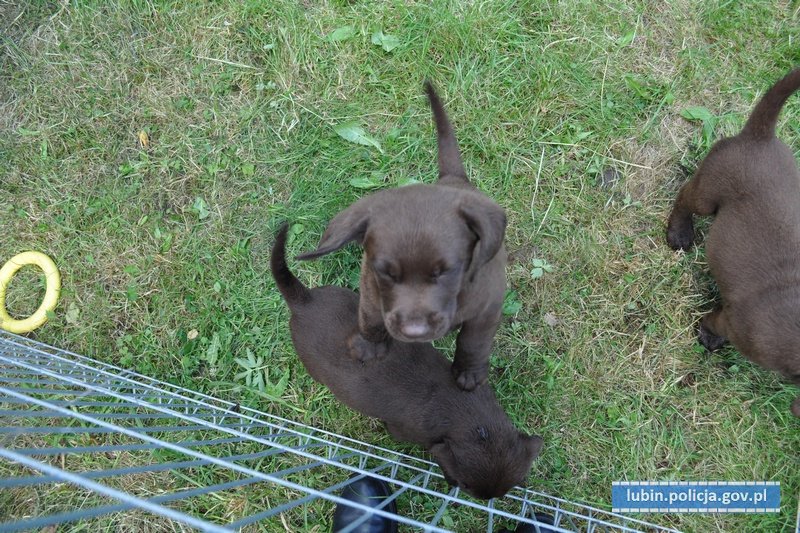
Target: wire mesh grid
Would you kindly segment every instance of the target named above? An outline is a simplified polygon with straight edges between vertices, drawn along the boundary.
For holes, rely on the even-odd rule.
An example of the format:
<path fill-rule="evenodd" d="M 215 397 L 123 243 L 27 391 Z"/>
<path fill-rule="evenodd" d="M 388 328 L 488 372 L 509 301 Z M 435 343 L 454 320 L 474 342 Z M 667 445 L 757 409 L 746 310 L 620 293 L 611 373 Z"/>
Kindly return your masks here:
<path fill-rule="evenodd" d="M 329 526 L 335 504 L 359 506 L 337 495 L 351 481 L 369 476 L 387 481 L 392 493 L 374 513 L 397 520 L 401 531 L 493 531 L 529 523 L 538 532 L 537 512 L 552 516 L 554 523 L 541 531 L 665 532 L 674 530 L 518 487 L 504 498 L 485 502 L 474 500 L 447 485 L 436 464 L 175 386 L 8 333 L 0 334 L 0 531 L 22 531 L 70 523 L 75 529 L 137 531 L 308 531 Z M 398 506 L 396 515 L 385 506 L 392 500 Z"/>

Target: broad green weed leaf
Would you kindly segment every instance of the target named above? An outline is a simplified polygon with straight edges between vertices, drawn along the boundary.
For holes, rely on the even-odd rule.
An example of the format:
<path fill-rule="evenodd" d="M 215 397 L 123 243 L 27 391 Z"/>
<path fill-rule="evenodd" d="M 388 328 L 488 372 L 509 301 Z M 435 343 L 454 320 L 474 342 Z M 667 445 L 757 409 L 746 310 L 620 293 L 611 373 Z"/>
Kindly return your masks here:
<path fill-rule="evenodd" d="M 217 332 L 213 333 L 211 341 L 209 346 L 206 350 L 205 360 L 212 366 L 216 365 L 218 358 L 219 352 L 221 345 L 219 335 Z"/>
<path fill-rule="evenodd" d="M 132 302 L 137 300 L 139 295 L 137 286 L 134 284 L 129 284 L 126 289 L 126 295 L 128 299 L 128 300 Z"/>
<path fill-rule="evenodd" d="M 636 34 L 635 30 L 627 33 L 618 39 L 618 43 L 622 46 L 626 46 L 632 43 L 634 39 Z"/>
<path fill-rule="evenodd" d="M 196 212 L 200 220 L 207 218 L 210 214 L 208 207 L 204 199 L 200 197 L 196 197 L 192 207 L 192 210 Z"/>
<path fill-rule="evenodd" d="M 705 122 L 715 118 L 713 114 L 706 108 L 701 106 L 692 106 L 694 107 L 689 107 L 681 111 L 681 116 L 689 120 L 697 120 Z"/>
<path fill-rule="evenodd" d="M 165 253 L 166 252 L 170 249 L 173 238 L 173 234 L 169 233 L 168 232 L 161 243 L 160 248 L 161 253 Z"/>
<path fill-rule="evenodd" d="M 291 226 L 289 230 L 287 240 L 289 244 L 293 243 L 296 237 L 304 232 L 304 224 L 296 223 Z"/>
<path fill-rule="evenodd" d="M 719 119 L 706 108 L 701 106 L 695 106 L 684 109 L 681 113 L 681 116 L 689 120 L 701 121 L 703 126 L 702 131 L 703 144 L 707 147 L 710 147 L 714 139 L 714 129 Z"/>
<path fill-rule="evenodd" d="M 347 25 L 335 29 L 329 34 L 327 35 L 326 39 L 330 42 L 337 42 L 346 40 L 352 38 L 356 32 L 354 26 Z"/>
<path fill-rule="evenodd" d="M 361 126 L 359 126 L 357 122 L 352 121 L 340 124 L 334 127 L 335 133 L 347 141 L 362 145 L 374 147 L 383 153 L 381 146 L 376 140 L 369 136 Z"/>
<path fill-rule="evenodd" d="M 398 186 L 402 187 L 403 186 L 411 185 L 420 183 L 419 181 L 413 178 L 403 177 L 405 178 L 400 178 L 398 181 Z"/>
<path fill-rule="evenodd" d="M 626 85 L 631 89 L 637 93 L 640 97 L 645 98 L 648 96 L 645 88 L 639 80 L 634 77 L 630 75 L 625 75 L 624 78 Z"/>
<path fill-rule="evenodd" d="M 390 52 L 396 48 L 401 44 L 399 39 L 396 36 L 384 34 L 382 31 L 377 31 L 372 34 L 371 41 L 374 44 L 382 47 L 387 53 Z"/>
<path fill-rule="evenodd" d="M 371 189 L 378 188 L 382 186 L 381 182 L 369 177 L 361 177 L 359 178 L 353 178 L 349 180 L 349 184 L 353 187 L 359 189 Z"/>
<path fill-rule="evenodd" d="M 74 324 L 78 323 L 80 311 L 77 305 L 73 302 L 71 302 L 68 307 L 65 317 L 67 323 Z"/>
<path fill-rule="evenodd" d="M 512 290 L 508 290 L 505 295 L 502 312 L 505 315 L 513 315 L 520 311 L 523 305 L 519 301 L 517 292 Z"/>
<path fill-rule="evenodd" d="M 554 271 L 554 267 L 548 263 L 543 259 L 536 258 L 532 260 L 533 267 L 530 273 L 532 279 L 537 279 L 542 277 L 545 273 L 549 273 Z"/>

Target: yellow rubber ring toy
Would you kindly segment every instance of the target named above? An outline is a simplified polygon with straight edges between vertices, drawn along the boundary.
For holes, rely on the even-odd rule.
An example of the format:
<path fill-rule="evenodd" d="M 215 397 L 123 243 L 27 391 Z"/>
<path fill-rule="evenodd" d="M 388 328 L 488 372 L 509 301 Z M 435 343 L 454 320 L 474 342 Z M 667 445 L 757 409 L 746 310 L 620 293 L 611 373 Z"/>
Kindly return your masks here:
<path fill-rule="evenodd" d="M 0 268 L 0 328 L 13 333 L 27 333 L 41 326 L 47 319 L 47 312 L 55 309 L 60 294 L 61 284 L 60 274 L 54 262 L 47 256 L 39 252 L 30 251 L 21 253 L 13 257 Z M 5 306 L 6 290 L 12 278 L 25 265 L 36 265 L 44 272 L 46 279 L 46 290 L 44 299 L 38 309 L 28 318 L 21 320 L 13 319 L 8 313 Z"/>

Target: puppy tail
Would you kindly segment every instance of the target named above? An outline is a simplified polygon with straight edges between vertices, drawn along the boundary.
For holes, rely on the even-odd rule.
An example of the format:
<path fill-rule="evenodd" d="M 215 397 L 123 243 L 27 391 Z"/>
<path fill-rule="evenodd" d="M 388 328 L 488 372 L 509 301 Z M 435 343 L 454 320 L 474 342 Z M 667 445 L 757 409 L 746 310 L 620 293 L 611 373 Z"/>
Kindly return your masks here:
<path fill-rule="evenodd" d="M 792 71 L 773 86 L 762 98 L 756 106 L 740 134 L 756 140 L 765 140 L 774 137 L 779 114 L 786 101 L 800 86 L 800 68 Z"/>
<path fill-rule="evenodd" d="M 310 290 L 300 282 L 300 281 L 289 269 L 286 262 L 285 248 L 288 232 L 288 224 L 284 223 L 279 229 L 274 242 L 270 259 L 271 271 L 277 286 L 287 303 L 291 307 L 296 304 L 307 303 L 311 298 Z"/>
<path fill-rule="evenodd" d="M 445 110 L 431 82 L 426 80 L 424 85 L 431 107 L 437 133 L 438 155 L 439 178 L 454 177 L 468 182 L 467 174 L 463 165 L 457 140 Z"/>

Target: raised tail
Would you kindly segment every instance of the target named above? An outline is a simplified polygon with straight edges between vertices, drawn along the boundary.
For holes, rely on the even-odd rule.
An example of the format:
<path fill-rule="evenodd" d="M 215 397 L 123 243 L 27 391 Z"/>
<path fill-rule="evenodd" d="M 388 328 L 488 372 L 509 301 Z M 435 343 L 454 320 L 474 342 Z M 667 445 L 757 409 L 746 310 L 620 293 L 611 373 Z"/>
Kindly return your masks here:
<path fill-rule="evenodd" d="M 272 275 L 276 282 L 278 288 L 289 306 L 307 302 L 311 299 L 311 293 L 289 269 L 286 262 L 285 248 L 288 232 L 288 223 L 281 226 L 276 235 L 272 250 L 270 261 Z"/>
<path fill-rule="evenodd" d="M 456 137 L 443 106 L 431 82 L 426 80 L 424 85 L 431 107 L 437 134 L 439 178 L 450 177 L 456 177 L 468 181 L 465 169 L 463 165 Z"/>
<path fill-rule="evenodd" d="M 751 114 L 740 135 L 747 136 L 759 140 L 764 140 L 774 137 L 779 114 L 786 101 L 800 86 L 800 67 L 792 71 L 770 88 L 758 103 Z"/>

